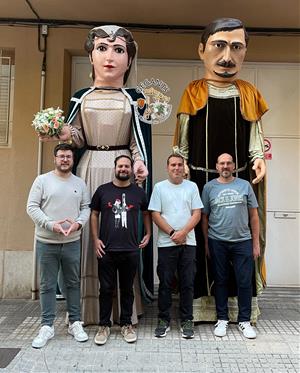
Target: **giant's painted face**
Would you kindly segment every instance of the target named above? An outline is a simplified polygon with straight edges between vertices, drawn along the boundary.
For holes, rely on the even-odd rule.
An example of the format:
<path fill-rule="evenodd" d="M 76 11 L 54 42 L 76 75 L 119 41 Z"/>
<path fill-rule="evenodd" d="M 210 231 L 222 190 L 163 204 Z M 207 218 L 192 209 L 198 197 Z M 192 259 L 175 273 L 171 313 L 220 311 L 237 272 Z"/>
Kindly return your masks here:
<path fill-rule="evenodd" d="M 125 39 L 118 37 L 113 42 L 108 38 L 100 38 L 96 37 L 94 43 L 94 49 L 91 54 L 90 58 L 94 68 L 95 74 L 95 85 L 100 86 L 122 87 L 124 75 L 129 66 L 130 61 L 128 60 L 128 56 Z"/>
<path fill-rule="evenodd" d="M 211 80 L 223 82 L 229 82 L 233 81 L 240 70 L 246 53 L 246 46 L 244 30 L 242 29 L 237 29 L 230 31 L 223 31 L 217 32 L 209 37 L 205 46 L 205 49 L 201 42 L 199 46 L 199 54 L 205 65 L 205 78 Z"/>

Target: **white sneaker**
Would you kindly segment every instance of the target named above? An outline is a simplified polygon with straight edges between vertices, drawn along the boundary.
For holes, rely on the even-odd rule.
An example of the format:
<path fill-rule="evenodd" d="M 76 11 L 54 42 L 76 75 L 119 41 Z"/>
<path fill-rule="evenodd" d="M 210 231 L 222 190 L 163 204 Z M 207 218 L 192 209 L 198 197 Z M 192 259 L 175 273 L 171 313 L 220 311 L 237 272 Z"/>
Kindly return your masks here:
<path fill-rule="evenodd" d="M 214 335 L 218 337 L 224 337 L 226 335 L 229 322 L 228 320 L 218 320 L 216 324 L 215 323 Z"/>
<path fill-rule="evenodd" d="M 255 339 L 256 337 L 256 333 L 254 329 L 251 325 L 249 321 L 244 321 L 246 322 L 239 322 L 238 327 L 241 332 L 242 332 L 244 337 L 250 339 Z"/>
<path fill-rule="evenodd" d="M 54 337 L 54 328 L 53 326 L 43 325 L 40 330 L 38 335 L 36 336 L 32 342 L 32 347 L 35 348 L 41 348 L 43 347 L 47 344 L 48 340 Z"/>
<path fill-rule="evenodd" d="M 69 334 L 73 335 L 76 341 L 80 342 L 84 342 L 88 340 L 88 336 L 86 332 L 84 330 L 82 326 L 83 322 L 79 321 L 75 321 L 74 323 L 69 325 L 68 332 Z"/>

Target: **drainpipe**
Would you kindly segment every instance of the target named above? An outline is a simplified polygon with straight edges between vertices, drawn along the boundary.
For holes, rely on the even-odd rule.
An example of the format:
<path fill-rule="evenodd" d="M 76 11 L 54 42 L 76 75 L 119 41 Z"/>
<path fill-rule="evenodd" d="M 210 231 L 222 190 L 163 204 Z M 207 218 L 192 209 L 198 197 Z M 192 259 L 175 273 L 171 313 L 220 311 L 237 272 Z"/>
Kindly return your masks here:
<path fill-rule="evenodd" d="M 47 43 L 46 43 L 48 32 L 48 27 L 45 25 L 41 25 L 43 26 L 38 28 L 39 37 L 39 51 L 43 52 L 43 59 L 41 71 L 41 78 L 40 101 L 40 111 L 44 109 L 45 95 L 46 70 L 46 51 Z M 38 291 L 37 282 L 37 269 L 36 246 L 36 240 L 34 236 L 33 255 L 33 270 L 32 274 L 31 297 L 32 300 L 36 300 Z M 37 175 L 40 175 L 42 172 L 42 166 L 43 146 L 43 142 L 40 140 L 38 140 L 38 150 L 37 171 Z M 44 47 L 42 50 L 40 47 L 40 36 L 44 37 Z"/>

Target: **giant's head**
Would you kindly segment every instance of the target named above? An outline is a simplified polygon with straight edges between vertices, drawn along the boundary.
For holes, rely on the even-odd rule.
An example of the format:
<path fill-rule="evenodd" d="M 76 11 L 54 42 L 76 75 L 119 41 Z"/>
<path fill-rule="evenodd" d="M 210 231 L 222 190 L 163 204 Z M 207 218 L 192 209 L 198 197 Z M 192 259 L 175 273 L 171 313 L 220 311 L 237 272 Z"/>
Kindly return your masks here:
<path fill-rule="evenodd" d="M 233 81 L 240 70 L 245 57 L 249 38 L 244 26 L 240 20 L 231 18 L 222 18 L 214 21 L 206 27 L 202 34 L 201 40 L 198 51 L 199 55 L 205 66 L 205 79 L 223 82 L 229 82 Z"/>
<path fill-rule="evenodd" d="M 117 72 L 123 76 L 123 85 L 127 82 L 128 77 L 130 73 L 131 67 L 136 55 L 137 49 L 137 45 L 133 38 L 131 32 L 124 28 L 114 25 L 107 25 L 96 27 L 90 30 L 85 43 L 85 49 L 88 53 L 93 67 L 92 74 L 93 82 L 101 73 L 116 73 L 116 69 L 120 69 Z M 110 49 L 114 52 L 117 59 L 116 66 L 112 63 L 110 69 L 103 66 L 104 52 L 110 53 Z"/>

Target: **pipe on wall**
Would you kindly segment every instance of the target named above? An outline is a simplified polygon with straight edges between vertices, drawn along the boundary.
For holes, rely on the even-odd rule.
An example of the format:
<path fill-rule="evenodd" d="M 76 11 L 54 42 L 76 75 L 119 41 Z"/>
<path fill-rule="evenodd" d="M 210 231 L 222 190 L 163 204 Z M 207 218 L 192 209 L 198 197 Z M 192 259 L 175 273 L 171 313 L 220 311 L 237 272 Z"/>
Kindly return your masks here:
<path fill-rule="evenodd" d="M 48 30 L 42 35 L 44 39 L 44 46 L 41 50 L 40 41 L 40 36 L 41 31 L 39 26 L 38 32 L 38 36 L 39 40 L 38 47 L 39 51 L 43 52 L 43 59 L 41 71 L 41 75 L 40 98 L 40 111 L 44 109 L 45 99 L 45 95 L 46 73 L 46 54 L 47 46 L 46 39 L 48 34 Z M 31 297 L 32 300 L 36 300 L 38 291 L 37 280 L 37 268 L 36 245 L 36 240 L 34 236 L 33 255 L 33 270 L 32 274 Z M 38 142 L 38 146 L 37 169 L 37 175 L 41 175 L 42 171 L 43 145 L 43 143 L 39 138 Z"/>

